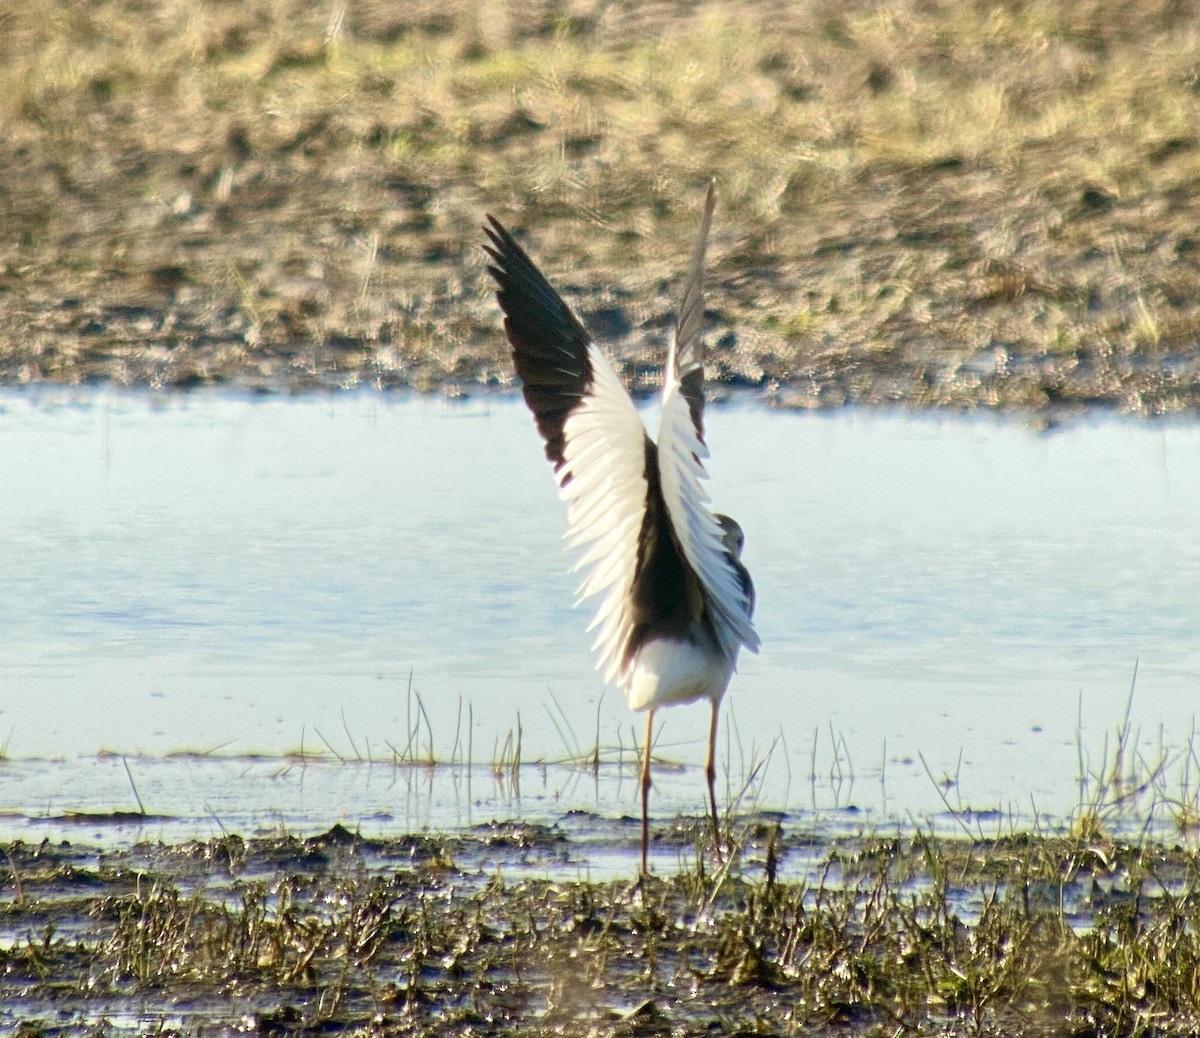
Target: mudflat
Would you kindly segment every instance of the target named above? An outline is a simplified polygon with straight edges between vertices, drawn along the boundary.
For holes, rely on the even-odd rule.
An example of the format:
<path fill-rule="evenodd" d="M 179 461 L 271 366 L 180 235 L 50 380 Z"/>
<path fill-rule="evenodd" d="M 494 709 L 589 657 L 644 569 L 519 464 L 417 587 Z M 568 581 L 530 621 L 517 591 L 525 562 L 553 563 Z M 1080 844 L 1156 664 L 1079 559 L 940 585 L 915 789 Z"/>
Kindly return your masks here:
<path fill-rule="evenodd" d="M 1200 164 L 1200 38 L 1188 8 L 1165 0 L 1019 3 L 729 2 L 392 2 L 94 3 L 53 0 L 0 13 L 0 208 L 0 381 L 12 385 L 101 381 L 152 388 L 226 384 L 270 391 L 374 385 L 456 393 L 513 379 L 479 244 L 486 211 L 515 229 L 639 388 L 653 386 L 709 177 L 719 184 L 707 308 L 711 377 L 785 407 L 832 407 L 847 403 L 1046 412 L 1098 407 L 1142 414 L 1194 412 L 1200 403 L 1200 235 L 1195 228 Z"/>
<path fill-rule="evenodd" d="M 819 844 L 803 833 L 785 837 L 777 821 L 763 815 L 737 823 L 741 850 L 732 873 L 705 871 L 703 853 L 674 876 L 621 882 L 551 879 L 573 855 L 556 826 L 492 825 L 458 837 L 415 836 L 373 841 L 338 826 L 317 837 L 236 838 L 101 851 L 64 844 L 3 845 L 0 962 L 0 1019 L 21 1036 L 120 1034 L 570 1035 L 635 1036 L 718 1033 L 777 1036 L 1006 1035 L 1192 1035 L 1198 1025 L 1196 851 L 1115 842 L 1096 829 L 974 841 L 874 835 Z M 676 821 L 663 834 L 685 859 L 705 820 Z"/>

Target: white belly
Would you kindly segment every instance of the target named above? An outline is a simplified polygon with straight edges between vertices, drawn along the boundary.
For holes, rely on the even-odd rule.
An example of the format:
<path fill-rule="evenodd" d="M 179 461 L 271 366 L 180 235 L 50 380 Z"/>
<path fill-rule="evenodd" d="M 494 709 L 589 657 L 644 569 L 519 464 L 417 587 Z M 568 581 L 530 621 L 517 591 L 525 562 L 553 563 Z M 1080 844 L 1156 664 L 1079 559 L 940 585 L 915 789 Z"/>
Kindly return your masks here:
<path fill-rule="evenodd" d="M 654 639 L 644 644 L 638 652 L 625 689 L 627 703 L 632 710 L 639 711 L 652 707 L 687 703 L 705 698 L 718 703 L 725 692 L 734 671 L 734 666 L 716 647 L 706 648 L 689 641 L 668 639 Z"/>

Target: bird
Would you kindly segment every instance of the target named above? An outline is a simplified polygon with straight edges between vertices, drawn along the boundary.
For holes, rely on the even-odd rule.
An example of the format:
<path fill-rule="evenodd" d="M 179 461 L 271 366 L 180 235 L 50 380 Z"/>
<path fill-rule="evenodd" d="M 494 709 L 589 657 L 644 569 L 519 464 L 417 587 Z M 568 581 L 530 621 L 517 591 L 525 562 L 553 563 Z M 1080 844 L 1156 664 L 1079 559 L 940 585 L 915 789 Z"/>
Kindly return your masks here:
<path fill-rule="evenodd" d="M 647 714 L 640 780 L 642 820 L 641 875 L 648 875 L 650 760 L 655 714 L 659 708 L 707 700 L 712 707 L 705 772 L 717 863 L 723 864 L 715 785 L 715 757 L 720 704 L 735 671 L 740 648 L 757 653 L 761 644 L 753 623 L 756 590 L 742 560 L 744 534 L 734 519 L 710 510 L 703 461 L 709 456 L 704 427 L 704 278 L 707 247 L 715 203 L 715 182 L 709 181 L 700 227 L 663 370 L 660 423 L 653 440 L 611 361 L 510 232 L 494 216 L 487 214 L 485 250 L 515 368 L 567 508 L 567 547 L 581 552 L 574 568 L 586 571 L 575 605 L 597 594 L 600 602 L 590 629 L 598 631 L 593 645 L 605 682 L 619 685 L 631 710 Z"/>

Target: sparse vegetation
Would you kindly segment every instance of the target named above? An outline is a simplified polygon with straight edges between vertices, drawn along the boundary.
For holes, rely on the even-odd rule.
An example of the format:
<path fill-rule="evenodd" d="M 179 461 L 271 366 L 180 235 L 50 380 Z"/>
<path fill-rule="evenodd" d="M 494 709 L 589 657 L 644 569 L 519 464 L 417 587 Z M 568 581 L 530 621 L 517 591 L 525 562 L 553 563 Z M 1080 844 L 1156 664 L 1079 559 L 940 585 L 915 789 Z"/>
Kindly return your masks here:
<path fill-rule="evenodd" d="M 93 1034 L 116 1016 L 176 1035 L 235 1027 L 269 1033 L 324 1031 L 361 1035 L 753 1033 L 767 1035 L 1188 1035 L 1200 1025 L 1200 849 L 1196 844 L 1195 751 L 1145 743 L 1133 723 L 1131 707 L 1099 747 L 1079 744 L 1079 803 L 1070 818 L 1028 824 L 951 802 L 962 776 L 931 777 L 948 810 L 934 822 L 825 829 L 820 813 L 763 811 L 743 798 L 773 753 L 743 755 L 743 788 L 724 819 L 725 864 L 714 870 L 706 816 L 658 820 L 652 829 L 659 876 L 634 881 L 634 820 L 590 817 L 584 825 L 488 822 L 448 832 L 374 838 L 338 825 L 318 836 L 245 838 L 226 831 L 216 840 L 98 849 L 72 843 L 6 844 L 0 864 L 0 1023 L 22 1021 L 26 1033 Z M 516 788 L 523 770 L 586 765 L 594 752 L 578 749 L 555 766 L 515 760 L 520 723 L 503 751 L 479 770 Z M 592 881 L 590 863 L 628 843 L 629 879 Z M 371 759 L 327 749 L 311 766 L 356 766 Z M 394 767 L 463 768 L 461 760 L 425 762 L 419 756 Z M 563 714 L 563 743 L 579 743 Z"/>
<path fill-rule="evenodd" d="M 315 3 L 308 0 L 143 4 L 122 0 L 86 5 L 60 0 L 0 14 L 1 184 L 9 235 L 0 252 L 0 378 L 10 383 L 107 379 L 129 384 L 181 386 L 230 381 L 268 388 L 372 384 L 437 389 L 509 384 L 511 375 L 483 275 L 478 226 L 487 209 L 534 234 L 537 252 L 642 385 L 650 384 L 707 176 L 720 182 L 710 303 L 714 373 L 787 406 L 834 406 L 848 401 L 1044 409 L 1100 404 L 1142 413 L 1194 410 L 1200 400 L 1200 260 L 1193 219 L 1200 161 L 1200 38 L 1189 10 L 1166 0 L 996 3 L 897 0 L 785 4 L 770 0 L 711 3 Z"/>
<path fill-rule="evenodd" d="M 1197 850 L 1123 843 L 1102 835 L 1023 835 L 987 840 L 872 834 L 819 844 L 764 815 L 745 820 L 743 854 L 734 869 L 708 874 L 699 862 L 666 879 L 600 883 L 535 878 L 570 850 L 554 827 L 492 826 L 458 836 L 370 840 L 338 827 L 313 839 L 221 840 L 103 854 L 72 847 L 9 845 L 0 872 L 8 896 L 0 913 L 0 1019 L 23 1020 L 26 1028 L 83 1033 L 118 1011 L 182 1035 L 221 1025 L 278 1034 L 319 1029 L 351 1034 L 594 1034 L 703 1033 L 890 1035 L 895 1033 L 1185 1035 L 1200 1025 Z M 704 820 L 683 820 L 658 834 L 686 859 Z"/>

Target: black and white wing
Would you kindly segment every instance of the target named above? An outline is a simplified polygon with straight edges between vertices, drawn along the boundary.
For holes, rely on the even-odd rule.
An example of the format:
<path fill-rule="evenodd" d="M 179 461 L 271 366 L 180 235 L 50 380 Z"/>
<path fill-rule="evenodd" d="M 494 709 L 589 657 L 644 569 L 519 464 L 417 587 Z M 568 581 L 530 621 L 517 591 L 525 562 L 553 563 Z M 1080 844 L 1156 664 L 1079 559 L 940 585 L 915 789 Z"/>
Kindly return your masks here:
<path fill-rule="evenodd" d="M 599 628 L 594 647 L 606 681 L 626 679 L 629 663 L 627 650 L 634 626 L 630 592 L 636 575 L 648 489 L 646 473 L 647 437 L 643 423 L 612 365 L 595 345 L 581 323 L 505 228 L 490 215 L 486 250 L 494 262 L 487 268 L 495 280 L 516 370 L 524 385 L 524 395 L 546 444 L 546 455 L 554 466 L 562 498 L 568 503 L 567 545 L 584 550 L 575 567 L 589 570 L 579 590 L 579 600 L 604 593 L 592 629 Z"/>
<path fill-rule="evenodd" d="M 705 590 L 705 600 L 713 630 L 726 657 L 733 661 L 740 645 L 757 652 L 760 642 L 752 621 L 753 601 L 743 569 L 730 556 L 721 524 L 708 506 L 709 498 L 701 482 L 708 477 L 702 463 L 709 455 L 704 436 L 703 351 L 700 337 L 704 303 L 703 284 L 707 242 L 715 201 L 714 185 L 710 182 L 699 234 L 681 301 L 676 330 L 664 373 L 663 405 L 658 440 L 658 462 L 662 493 L 678 548 Z"/>

